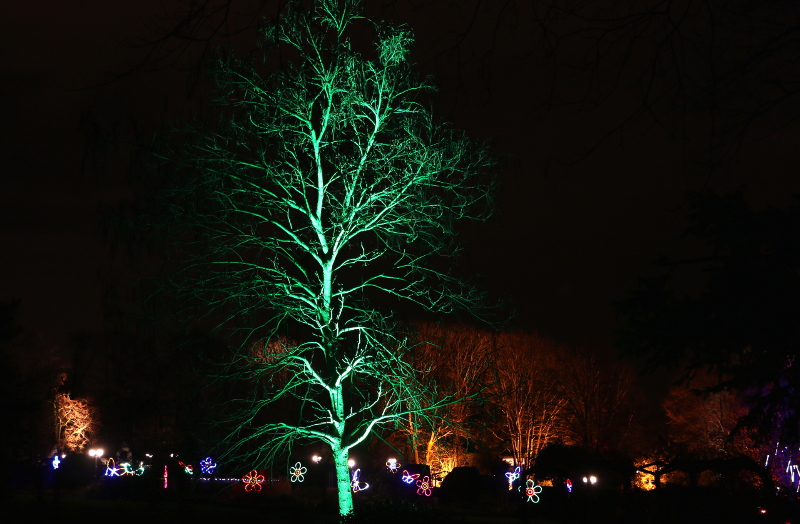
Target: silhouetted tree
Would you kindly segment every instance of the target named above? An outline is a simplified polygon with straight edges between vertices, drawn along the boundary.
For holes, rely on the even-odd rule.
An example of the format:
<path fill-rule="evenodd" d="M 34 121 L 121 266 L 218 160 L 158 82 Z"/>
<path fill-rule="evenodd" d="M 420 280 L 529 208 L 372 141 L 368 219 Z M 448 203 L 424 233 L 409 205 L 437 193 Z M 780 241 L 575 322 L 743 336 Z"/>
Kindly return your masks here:
<path fill-rule="evenodd" d="M 621 342 L 631 351 L 649 355 L 651 365 L 679 365 L 685 369 L 684 379 L 691 377 L 696 370 L 705 370 L 719 375 L 720 381 L 707 391 L 728 390 L 745 394 L 749 412 L 740 419 L 738 427 L 755 427 L 764 438 L 784 442 L 796 441 L 800 422 L 800 398 L 797 394 L 798 367 L 795 363 L 800 335 L 796 314 L 800 309 L 800 204 L 783 209 L 769 208 L 756 211 L 747 207 L 741 192 L 722 197 L 708 193 L 695 197 L 693 223 L 689 232 L 704 242 L 709 254 L 690 260 L 664 260 L 665 273 L 661 276 L 642 280 L 636 293 L 622 308 L 630 320 Z"/>

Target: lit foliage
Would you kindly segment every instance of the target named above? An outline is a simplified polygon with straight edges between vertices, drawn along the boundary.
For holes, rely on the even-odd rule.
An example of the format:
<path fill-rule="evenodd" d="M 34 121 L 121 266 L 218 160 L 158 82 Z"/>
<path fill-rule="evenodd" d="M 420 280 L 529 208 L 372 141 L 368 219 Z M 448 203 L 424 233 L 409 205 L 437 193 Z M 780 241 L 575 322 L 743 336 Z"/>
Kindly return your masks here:
<path fill-rule="evenodd" d="M 211 457 L 207 457 L 201 461 L 200 460 L 201 473 L 211 475 L 214 471 L 217 466 L 217 464 L 212 461 Z"/>
<path fill-rule="evenodd" d="M 373 308 L 379 295 L 410 301 L 436 313 L 474 307 L 483 297 L 432 260 L 456 254 L 454 224 L 459 219 L 486 219 L 491 191 L 485 175 L 493 163 L 485 148 L 433 120 L 422 95 L 433 89 L 414 75 L 408 56 L 413 39 L 409 28 L 374 24 L 360 17 L 358 0 L 319 0 L 307 13 L 300 1 L 291 1 L 276 22 L 265 30 L 265 60 L 242 64 L 226 54 L 215 65 L 224 122 L 215 128 L 157 137 L 152 148 L 158 165 L 148 167 L 164 201 L 164 237 L 169 256 L 182 260 L 171 280 L 171 293 L 185 308 L 176 314 L 193 314 L 199 300 L 209 318 L 220 318 L 220 329 L 231 328 L 240 343 L 239 378 L 246 381 L 252 398 L 235 397 L 227 421 L 229 454 L 274 461 L 297 441 L 321 441 L 330 445 L 336 470 L 340 515 L 353 511 L 347 453 L 381 427 L 389 426 L 412 412 L 434 411 L 459 399 L 439 394 L 435 382 L 422 380 L 425 372 L 404 359 L 409 344 L 397 330 L 392 316 Z M 304 338 L 258 358 L 247 349 L 259 341 L 276 341 L 290 327 Z M 277 422 L 265 414 L 270 404 L 285 398 L 298 398 L 298 413 Z M 375 44 L 356 51 L 372 29 Z M 232 311 L 248 316 L 245 323 L 229 316 Z"/>
<path fill-rule="evenodd" d="M 525 496 L 527 497 L 526 502 L 538 503 L 540 500 L 539 495 L 542 491 L 542 486 L 536 485 L 534 480 L 527 478 L 524 491 Z M 522 490 L 522 486 L 520 486 L 519 490 Z"/>
<path fill-rule="evenodd" d="M 304 482 L 304 475 L 307 471 L 307 468 L 302 466 L 299 461 L 290 469 L 291 477 L 291 482 Z"/>
<path fill-rule="evenodd" d="M 432 491 L 431 490 L 431 482 L 430 477 L 426 475 L 421 479 L 416 481 L 417 489 L 417 495 L 431 496 Z"/>
<path fill-rule="evenodd" d="M 55 394 L 54 405 L 55 428 L 57 441 L 57 447 L 77 452 L 81 451 L 91 443 L 96 429 L 97 412 L 87 399 L 72 399 L 68 394 L 60 392 Z"/>
<path fill-rule="evenodd" d="M 353 494 L 354 493 L 368 489 L 369 484 L 360 482 L 360 469 L 356 469 L 352 476 L 351 483 L 350 483 Z"/>
<path fill-rule="evenodd" d="M 515 481 L 519 478 L 520 474 L 520 467 L 518 466 L 511 472 L 506 472 L 505 475 L 507 477 L 509 486 L 509 490 L 511 490 L 513 486 L 514 481 Z"/>
<path fill-rule="evenodd" d="M 256 491 L 262 491 L 262 484 L 266 478 L 262 475 L 258 474 L 257 470 L 253 470 L 243 477 L 242 481 L 245 485 L 245 492 Z"/>
<path fill-rule="evenodd" d="M 403 470 L 403 472 L 402 481 L 407 484 L 412 484 L 419 476 L 419 474 L 410 474 L 405 470 Z"/>

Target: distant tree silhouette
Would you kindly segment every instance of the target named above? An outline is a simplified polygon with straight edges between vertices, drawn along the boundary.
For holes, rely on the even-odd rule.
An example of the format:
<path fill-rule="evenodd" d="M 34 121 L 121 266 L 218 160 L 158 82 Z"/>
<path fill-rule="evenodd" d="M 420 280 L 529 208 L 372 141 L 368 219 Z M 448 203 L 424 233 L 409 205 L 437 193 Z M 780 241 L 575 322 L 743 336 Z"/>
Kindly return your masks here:
<path fill-rule="evenodd" d="M 757 427 L 761 436 L 785 442 L 798 440 L 800 425 L 799 367 L 796 362 L 800 340 L 800 324 L 797 320 L 800 309 L 800 203 L 781 209 L 751 210 L 740 192 L 721 197 L 707 192 L 694 198 L 693 224 L 689 233 L 702 240 L 708 248 L 708 254 L 691 260 L 663 260 L 664 275 L 641 280 L 635 294 L 621 309 L 628 317 L 628 325 L 620 340 L 629 351 L 649 355 L 651 365 L 684 366 L 684 379 L 690 378 L 697 369 L 718 374 L 720 381 L 708 391 L 732 390 L 744 393 L 750 411 L 740 419 L 738 427 Z"/>

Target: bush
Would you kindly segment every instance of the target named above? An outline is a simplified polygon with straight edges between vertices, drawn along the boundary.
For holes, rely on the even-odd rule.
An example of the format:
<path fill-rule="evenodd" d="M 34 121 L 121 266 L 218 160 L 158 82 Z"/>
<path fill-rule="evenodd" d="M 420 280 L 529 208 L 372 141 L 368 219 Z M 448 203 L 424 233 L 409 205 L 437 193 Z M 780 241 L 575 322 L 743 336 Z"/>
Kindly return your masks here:
<path fill-rule="evenodd" d="M 376 523 L 387 524 L 408 524 L 408 522 L 415 522 L 429 524 L 443 524 L 449 522 L 446 516 L 433 507 L 428 505 L 401 500 L 390 499 L 369 501 L 357 506 L 352 514 L 341 518 L 340 524 L 372 524 Z"/>

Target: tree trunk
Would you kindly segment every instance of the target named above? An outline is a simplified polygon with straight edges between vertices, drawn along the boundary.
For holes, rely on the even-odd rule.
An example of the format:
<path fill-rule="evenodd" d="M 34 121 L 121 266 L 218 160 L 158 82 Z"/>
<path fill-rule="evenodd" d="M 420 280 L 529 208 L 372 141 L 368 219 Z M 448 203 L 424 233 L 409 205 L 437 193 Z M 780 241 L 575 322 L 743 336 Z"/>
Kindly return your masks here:
<path fill-rule="evenodd" d="M 332 452 L 336 471 L 337 489 L 337 497 L 339 508 L 339 512 L 341 516 L 347 515 L 353 511 L 353 503 L 351 485 L 350 469 L 348 465 L 348 449 L 332 448 Z"/>

